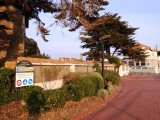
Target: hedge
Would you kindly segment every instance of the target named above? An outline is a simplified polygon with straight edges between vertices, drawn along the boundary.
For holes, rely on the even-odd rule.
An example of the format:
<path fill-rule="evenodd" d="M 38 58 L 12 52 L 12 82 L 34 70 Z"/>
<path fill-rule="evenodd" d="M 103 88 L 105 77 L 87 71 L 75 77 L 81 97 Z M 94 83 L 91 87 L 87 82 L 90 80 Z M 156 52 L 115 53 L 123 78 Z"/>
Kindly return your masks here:
<path fill-rule="evenodd" d="M 87 78 L 91 80 L 93 82 L 95 82 L 93 83 L 97 86 L 96 87 L 97 90 L 105 88 L 104 87 L 104 81 L 101 75 L 97 72 L 78 72 L 76 73 L 70 73 L 64 77 L 64 80 L 65 84 L 69 84 L 71 81 L 81 78 Z"/>

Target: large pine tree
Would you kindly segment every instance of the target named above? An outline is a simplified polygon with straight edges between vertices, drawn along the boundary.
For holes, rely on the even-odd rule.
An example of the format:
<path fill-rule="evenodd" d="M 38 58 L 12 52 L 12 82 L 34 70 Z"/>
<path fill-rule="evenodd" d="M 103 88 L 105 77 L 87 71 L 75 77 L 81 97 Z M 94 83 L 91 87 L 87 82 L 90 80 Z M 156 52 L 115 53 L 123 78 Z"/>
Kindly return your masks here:
<path fill-rule="evenodd" d="M 98 11 L 104 8 L 100 7 L 106 5 L 109 3 L 105 0 L 58 0 L 60 1 L 54 0 L 1 0 L 0 2 L 0 6 L 7 6 L 11 5 L 13 6 L 21 12 L 25 17 L 26 28 L 27 26 L 28 28 L 28 23 L 30 19 L 36 19 L 37 21 L 38 27 L 42 35 L 43 39 L 45 35 L 48 35 L 48 33 L 47 29 L 44 28 L 44 24 L 39 17 L 39 13 L 43 12 L 45 13 L 47 12 L 53 14 L 54 18 L 56 18 L 52 21 L 58 23 L 56 24 L 62 23 L 62 25 L 66 27 L 70 27 L 71 32 L 72 31 L 75 30 L 81 26 L 83 26 L 89 29 L 90 29 L 94 28 L 97 24 L 101 24 L 110 20 L 111 18 L 102 17 L 98 19 L 94 20 L 95 19 L 87 19 L 91 17 L 96 17 L 98 14 L 97 10 Z M 12 13 L 8 12 L 10 11 L 6 11 L 2 13 L 0 13 L 0 19 L 12 20 Z M 6 29 L 5 26 L 0 26 L 0 29 Z"/>
<path fill-rule="evenodd" d="M 135 35 L 135 31 L 139 28 L 136 28 L 130 27 L 126 21 L 122 21 L 120 16 L 116 16 L 109 13 L 103 16 L 106 17 L 111 17 L 112 15 L 113 19 L 109 22 L 108 22 L 98 25 L 93 29 L 85 29 L 85 30 L 82 34 L 81 40 L 84 45 L 82 45 L 82 48 L 86 48 L 90 50 L 89 51 L 84 53 L 87 57 L 87 59 L 94 59 L 98 61 L 101 59 L 102 47 L 102 41 L 99 39 L 103 36 L 107 35 L 111 35 L 111 37 L 103 39 L 104 43 L 105 54 L 105 58 L 109 59 L 111 57 L 115 56 L 115 53 L 125 55 L 132 56 L 132 55 L 129 51 L 130 49 L 134 47 L 137 43 L 134 39 L 133 35 Z M 138 58 L 144 57 L 144 54 L 142 50 L 134 50 L 133 53 L 135 53 L 140 56 L 142 56 Z M 113 49 L 113 53 L 111 53 L 111 48 Z M 127 51 L 129 52 L 126 52 Z"/>

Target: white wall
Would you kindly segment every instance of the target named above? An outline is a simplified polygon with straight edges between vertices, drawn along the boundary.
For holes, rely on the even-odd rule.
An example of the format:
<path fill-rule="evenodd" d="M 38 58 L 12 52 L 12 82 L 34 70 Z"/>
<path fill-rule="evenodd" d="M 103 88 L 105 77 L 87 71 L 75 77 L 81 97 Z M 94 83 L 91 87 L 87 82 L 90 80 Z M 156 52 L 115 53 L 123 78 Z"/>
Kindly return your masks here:
<path fill-rule="evenodd" d="M 39 86 L 43 88 L 44 90 L 55 89 L 61 88 L 63 85 L 63 79 L 59 80 L 54 80 L 42 82 L 36 83 L 34 83 L 34 86 Z"/>
<path fill-rule="evenodd" d="M 125 64 L 126 65 L 121 65 L 119 68 L 119 74 L 120 76 L 124 76 L 129 75 L 129 66 Z"/>

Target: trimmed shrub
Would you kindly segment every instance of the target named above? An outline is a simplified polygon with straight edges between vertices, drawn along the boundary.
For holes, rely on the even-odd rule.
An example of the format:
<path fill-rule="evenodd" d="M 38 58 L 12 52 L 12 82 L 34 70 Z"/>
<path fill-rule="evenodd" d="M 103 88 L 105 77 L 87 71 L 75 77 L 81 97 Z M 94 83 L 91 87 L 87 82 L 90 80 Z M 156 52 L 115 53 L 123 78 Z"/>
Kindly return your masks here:
<path fill-rule="evenodd" d="M 104 73 L 105 86 L 107 86 L 107 84 L 109 81 L 112 82 L 113 85 L 119 85 L 120 81 L 120 77 L 118 73 L 115 71 L 109 70 L 105 70 Z"/>
<path fill-rule="evenodd" d="M 68 90 L 67 95 L 67 99 L 69 100 L 78 101 L 82 99 L 84 95 L 84 91 L 81 91 L 81 89 L 79 89 L 77 85 L 73 84 L 69 84 L 67 87 L 67 92 Z"/>
<path fill-rule="evenodd" d="M 44 92 L 44 93 L 46 101 L 46 106 L 45 104 L 46 109 L 49 109 L 54 108 L 56 110 L 60 108 L 64 107 L 65 104 L 67 100 L 66 97 L 66 92 L 67 94 L 66 88 L 60 88 L 62 89 L 50 90 Z"/>
<path fill-rule="evenodd" d="M 0 105 L 6 104 L 11 102 L 16 101 L 16 92 L 14 88 L 15 88 L 14 85 L 14 81 L 15 71 L 11 69 L 8 69 L 3 67 L 1 68 L 0 69 Z"/>
<path fill-rule="evenodd" d="M 101 89 L 99 90 L 98 91 L 97 96 L 103 99 L 106 99 L 104 98 L 108 97 L 109 93 L 106 89 Z"/>
<path fill-rule="evenodd" d="M 32 91 L 29 96 L 27 100 L 27 107 L 29 111 L 29 113 L 40 113 L 40 112 L 45 110 L 45 100 L 44 95 L 42 91 Z"/>
<path fill-rule="evenodd" d="M 104 81 L 102 77 L 99 73 L 95 72 L 78 72 L 76 73 L 70 73 L 64 77 L 64 80 L 65 84 L 68 84 L 73 81 L 79 78 L 87 78 L 91 80 L 93 83 L 94 81 L 94 83 L 96 86 L 96 90 L 98 90 L 104 88 Z"/>
<path fill-rule="evenodd" d="M 90 79 L 95 83 L 97 90 L 103 89 L 104 87 L 104 81 L 101 75 L 97 72 L 88 72 L 87 74 Z"/>

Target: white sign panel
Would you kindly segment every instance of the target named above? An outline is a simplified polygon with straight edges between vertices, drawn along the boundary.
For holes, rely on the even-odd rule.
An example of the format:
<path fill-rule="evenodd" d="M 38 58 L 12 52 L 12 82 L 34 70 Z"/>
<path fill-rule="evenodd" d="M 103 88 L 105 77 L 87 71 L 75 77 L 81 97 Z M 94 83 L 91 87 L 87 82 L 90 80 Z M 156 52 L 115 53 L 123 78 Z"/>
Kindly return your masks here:
<path fill-rule="evenodd" d="M 16 73 L 16 87 L 20 87 L 33 85 L 33 74 L 34 76 L 33 72 L 27 72 L 23 73 Z"/>
<path fill-rule="evenodd" d="M 16 68 L 16 76 L 15 87 L 20 87 L 33 85 L 34 73 L 34 68 L 31 62 L 24 60 L 19 62 L 18 61 Z"/>

